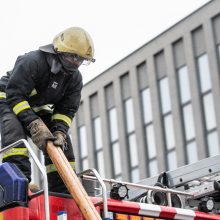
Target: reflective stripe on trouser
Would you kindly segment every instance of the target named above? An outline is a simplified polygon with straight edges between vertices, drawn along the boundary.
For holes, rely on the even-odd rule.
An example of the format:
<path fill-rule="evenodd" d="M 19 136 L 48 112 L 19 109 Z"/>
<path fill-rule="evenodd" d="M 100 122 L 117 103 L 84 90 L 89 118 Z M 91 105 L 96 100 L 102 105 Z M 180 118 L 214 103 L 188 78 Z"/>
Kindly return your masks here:
<path fill-rule="evenodd" d="M 4 92 L 0 92 L 0 99 L 6 99 L 6 93 Z"/>
<path fill-rule="evenodd" d="M 11 148 L 8 150 L 4 152 L 3 151 L 2 157 L 3 159 L 13 156 L 24 156 L 28 157 L 29 155 L 28 156 L 28 152 L 27 148 L 23 147 L 25 148 L 20 148 L 20 147 L 18 148 Z"/>
<path fill-rule="evenodd" d="M 51 192 L 55 192 L 60 193 L 69 194 L 68 190 L 65 185 L 62 179 L 59 174 L 56 170 L 55 166 L 54 166 L 51 164 L 46 166 L 47 170 L 48 182 L 49 191 Z M 74 170 L 75 171 L 74 167 L 75 162 L 73 161 L 69 161 L 69 162 L 71 166 Z"/>
<path fill-rule="evenodd" d="M 47 174 L 54 172 L 57 172 L 57 170 L 54 164 L 50 164 L 46 166 L 46 170 Z M 69 162 L 71 167 L 72 167 L 73 170 L 75 170 L 75 162 L 73 161 L 71 162 Z"/>

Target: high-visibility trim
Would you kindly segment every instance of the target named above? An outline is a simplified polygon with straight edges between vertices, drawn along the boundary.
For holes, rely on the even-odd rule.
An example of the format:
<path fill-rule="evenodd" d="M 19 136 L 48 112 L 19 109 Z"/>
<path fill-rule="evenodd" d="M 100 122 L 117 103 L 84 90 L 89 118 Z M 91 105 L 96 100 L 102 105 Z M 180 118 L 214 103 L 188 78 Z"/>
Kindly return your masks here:
<path fill-rule="evenodd" d="M 37 94 L 36 88 L 35 90 L 34 88 L 29 96 L 30 97 L 31 97 Z"/>
<path fill-rule="evenodd" d="M 12 156 L 24 156 L 28 157 L 28 152 L 27 148 L 12 148 L 4 152 L 3 153 L 2 159 L 3 157 L 4 159 L 9 157 Z"/>
<path fill-rule="evenodd" d="M 0 92 L 0 99 L 5 99 L 6 97 L 6 93 L 4 92 Z"/>
<path fill-rule="evenodd" d="M 118 214 L 125 213 L 123 217 L 128 214 L 128 219 L 137 219 L 135 217 L 137 216 L 147 220 L 160 219 L 169 219 L 169 220 L 173 219 L 178 220 L 182 219 L 187 220 L 219 220 L 219 214 L 206 213 L 204 212 L 191 210 L 182 208 L 178 208 L 165 206 L 154 205 L 154 204 L 132 202 L 123 200 L 123 204 L 119 205 L 117 201 L 113 200 L 108 200 L 108 206 Z M 136 215 L 136 216 L 132 218 L 132 215 Z"/>
<path fill-rule="evenodd" d="M 57 170 L 54 164 L 50 164 L 46 166 L 46 170 L 47 174 L 50 173 L 58 171 Z M 69 162 L 69 163 L 73 170 L 75 170 L 75 162 Z"/>
<path fill-rule="evenodd" d="M 28 102 L 27 101 L 23 101 L 14 106 L 13 110 L 16 115 L 17 115 L 21 112 L 26 109 L 30 109 L 30 106 Z"/>
<path fill-rule="evenodd" d="M 52 120 L 62 120 L 63 121 L 70 127 L 72 122 L 71 118 L 68 117 L 68 116 L 61 114 L 55 114 L 52 116 Z"/>
<path fill-rule="evenodd" d="M 34 112 L 38 112 L 43 110 L 50 111 L 52 114 L 52 109 L 47 105 L 41 105 L 43 106 L 35 107 L 32 108 Z"/>

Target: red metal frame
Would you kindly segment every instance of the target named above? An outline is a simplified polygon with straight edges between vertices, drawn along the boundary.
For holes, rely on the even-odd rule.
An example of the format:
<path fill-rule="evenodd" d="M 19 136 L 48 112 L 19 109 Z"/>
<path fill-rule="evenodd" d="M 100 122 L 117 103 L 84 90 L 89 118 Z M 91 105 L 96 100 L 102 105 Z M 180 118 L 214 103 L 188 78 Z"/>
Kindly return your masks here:
<path fill-rule="evenodd" d="M 220 215 L 209 214 L 201 212 L 183 209 L 177 208 L 167 207 L 149 204 L 139 203 L 127 201 L 120 201 L 108 199 L 108 211 L 116 213 L 124 213 L 130 215 L 142 215 L 148 217 L 152 217 L 158 219 L 183 219 L 206 220 L 220 220 Z M 42 194 L 32 198 L 29 202 L 29 207 L 17 207 L 6 210 L 2 212 L 3 220 L 45 220 L 44 203 L 44 198 Z M 65 198 L 56 196 L 49 196 L 50 212 L 50 220 L 57 220 L 57 213 L 60 211 L 67 211 L 68 220 L 84 220 L 84 219 L 79 209 L 73 199 L 69 198 Z M 99 213 L 103 206 L 101 198 L 90 197 L 92 201 Z"/>

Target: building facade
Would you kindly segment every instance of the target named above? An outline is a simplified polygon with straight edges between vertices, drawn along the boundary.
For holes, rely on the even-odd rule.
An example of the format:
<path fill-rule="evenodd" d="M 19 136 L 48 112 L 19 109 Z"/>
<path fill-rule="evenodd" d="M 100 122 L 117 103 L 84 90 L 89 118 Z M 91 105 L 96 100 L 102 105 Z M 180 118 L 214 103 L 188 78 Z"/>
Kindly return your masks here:
<path fill-rule="evenodd" d="M 134 182 L 183 165 L 192 163 L 204 158 L 218 154 L 220 150 L 220 64 L 220 1 L 213 0 L 197 10 L 111 67 L 88 83 L 84 85 L 80 107 L 73 124 L 72 131 L 77 164 L 77 172 L 90 168 L 96 168 L 102 177 Z"/>

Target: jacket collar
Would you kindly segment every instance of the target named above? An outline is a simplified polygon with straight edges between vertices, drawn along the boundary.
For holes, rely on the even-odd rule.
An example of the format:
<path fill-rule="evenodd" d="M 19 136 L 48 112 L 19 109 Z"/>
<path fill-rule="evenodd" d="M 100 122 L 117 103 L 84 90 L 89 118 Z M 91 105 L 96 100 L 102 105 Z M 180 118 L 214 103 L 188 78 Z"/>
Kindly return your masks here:
<path fill-rule="evenodd" d="M 51 54 L 47 54 L 46 57 L 48 63 L 51 68 L 51 72 L 55 74 L 56 74 L 62 70 L 62 68 L 63 70 L 62 65 L 59 61 L 57 57 Z"/>
<path fill-rule="evenodd" d="M 52 54 L 56 54 L 55 50 L 54 49 L 53 44 L 47 44 L 49 45 L 40 46 L 39 49 L 40 50 L 44 52 L 46 52 Z"/>

